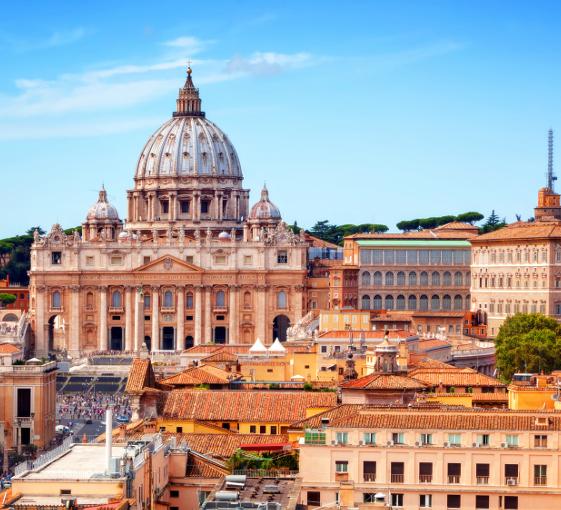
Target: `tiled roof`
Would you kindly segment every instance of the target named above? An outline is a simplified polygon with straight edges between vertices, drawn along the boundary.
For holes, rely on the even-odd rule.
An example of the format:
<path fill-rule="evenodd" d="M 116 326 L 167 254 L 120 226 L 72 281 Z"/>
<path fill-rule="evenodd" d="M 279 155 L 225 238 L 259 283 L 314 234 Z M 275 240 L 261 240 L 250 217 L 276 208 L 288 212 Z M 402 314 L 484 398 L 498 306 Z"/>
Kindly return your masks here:
<path fill-rule="evenodd" d="M 442 406 L 434 408 L 427 407 L 395 409 L 365 406 L 352 415 L 342 416 L 330 422 L 330 427 L 337 428 L 361 428 L 395 430 L 410 430 L 414 429 L 463 431 L 468 430 L 484 431 L 501 430 L 540 431 L 561 431 L 561 415 L 551 413 L 547 414 L 534 412 L 528 413 L 506 410 L 486 410 L 470 408 L 450 407 Z M 538 417 L 542 418 L 545 422 L 538 421 Z"/>
<path fill-rule="evenodd" d="M 224 349 L 221 349 L 200 360 L 204 363 L 232 362 L 237 362 L 238 358 L 235 353 L 230 352 Z"/>
<path fill-rule="evenodd" d="M 477 235 L 478 229 L 468 224 L 463 228 L 457 228 L 458 223 L 454 222 L 451 224 L 446 224 L 434 229 L 425 229 L 417 231 L 412 231 L 401 233 L 373 233 L 353 234 L 345 237 L 345 239 L 378 239 L 382 240 L 387 239 L 468 239 Z M 448 229 L 447 225 L 452 225 Z"/>
<path fill-rule="evenodd" d="M 186 477 L 207 478 L 221 478 L 230 473 L 223 464 L 217 462 L 204 457 L 191 450 L 188 454 L 186 470 Z"/>
<path fill-rule="evenodd" d="M 498 230 L 481 235 L 475 238 L 471 239 L 471 243 L 484 243 L 488 241 L 515 240 L 532 239 L 561 238 L 561 222 L 557 221 L 539 221 L 537 222 L 516 222 L 508 225 Z"/>
<path fill-rule="evenodd" d="M 347 416 L 352 416 L 360 409 L 365 406 L 362 404 L 342 404 L 331 409 L 314 415 L 314 416 L 292 423 L 290 427 L 292 429 L 305 429 L 309 428 L 314 429 L 320 428 L 324 422 L 323 420 L 328 420 L 330 424 L 332 421 Z"/>
<path fill-rule="evenodd" d="M 337 249 L 335 248 L 342 248 L 336 244 L 323 240 L 306 232 L 304 233 L 305 240 L 311 243 L 311 247 L 317 247 L 321 248 L 325 247 Z"/>
<path fill-rule="evenodd" d="M 426 388 L 426 385 L 409 377 L 396 374 L 384 374 L 374 373 L 355 380 L 351 380 L 341 385 L 341 389 L 364 389 L 391 390 L 395 389 L 399 390 L 404 389 L 409 389 L 413 390 L 417 389 L 421 390 Z"/>
<path fill-rule="evenodd" d="M 435 339 L 420 339 L 417 344 L 420 352 L 433 349 L 451 347 L 451 343 L 447 341 Z"/>
<path fill-rule="evenodd" d="M 149 359 L 145 359 L 135 358 L 132 363 L 130 369 L 125 392 L 130 393 L 142 392 L 145 387 L 155 387 L 155 378 L 151 363 Z"/>
<path fill-rule="evenodd" d="M 187 369 L 180 373 L 161 380 L 162 383 L 172 386 L 197 386 L 203 384 L 227 385 L 233 379 L 238 379 L 240 375 L 220 369 L 220 368 L 208 365 L 200 365 L 202 366 L 192 367 Z"/>
<path fill-rule="evenodd" d="M 445 386 L 467 386 L 476 387 L 481 386 L 504 387 L 506 386 L 494 378 L 475 371 L 464 371 L 463 369 L 449 370 L 443 369 L 439 370 L 427 369 L 417 369 L 410 372 L 409 376 L 430 386 L 435 387 L 441 384 Z"/>
<path fill-rule="evenodd" d="M 433 398 L 448 397 L 452 398 L 457 397 L 470 397 L 473 402 L 508 402 L 508 393 L 477 393 L 430 393 L 423 395 L 429 398 Z"/>
<path fill-rule="evenodd" d="M 306 417 L 306 408 L 320 408 L 336 406 L 336 394 L 332 392 L 317 392 L 259 391 L 224 391 L 175 389 L 169 392 L 162 414 L 166 418 L 207 421 L 264 422 L 290 423 Z"/>
<path fill-rule="evenodd" d="M 21 350 L 16 346 L 12 344 L 8 343 L 2 343 L 4 344 L 0 344 L 0 354 L 11 354 L 21 352 Z"/>
<path fill-rule="evenodd" d="M 415 360 L 413 365 L 417 369 L 434 369 L 438 368 L 445 369 L 456 369 L 456 367 L 441 361 L 432 358 L 422 357 L 422 359 Z M 409 370 L 409 375 L 413 374 L 413 370 Z M 415 352 L 410 354 L 416 354 Z"/>
<path fill-rule="evenodd" d="M 222 459 L 229 459 L 243 444 L 286 444 L 288 441 L 288 434 L 271 435 L 251 434 L 213 434 L 191 433 L 176 434 L 177 442 L 185 441 L 187 445 L 191 450 Z"/>

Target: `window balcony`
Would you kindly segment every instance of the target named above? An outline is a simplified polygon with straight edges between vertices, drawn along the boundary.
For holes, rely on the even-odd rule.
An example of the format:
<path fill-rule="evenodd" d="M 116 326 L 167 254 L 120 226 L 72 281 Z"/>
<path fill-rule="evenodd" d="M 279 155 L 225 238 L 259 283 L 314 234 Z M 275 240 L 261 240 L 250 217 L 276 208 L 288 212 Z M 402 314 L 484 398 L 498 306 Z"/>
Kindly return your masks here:
<path fill-rule="evenodd" d="M 547 476 L 535 476 L 534 479 L 534 485 L 539 486 L 543 486 L 547 485 Z"/>
<path fill-rule="evenodd" d="M 116 314 L 123 313 L 124 311 L 124 307 L 120 306 L 118 307 L 110 306 L 109 309 L 109 313 L 118 313 Z"/>
<path fill-rule="evenodd" d="M 375 482 L 376 480 L 376 474 L 374 473 L 364 473 L 363 476 L 364 482 Z"/>
<path fill-rule="evenodd" d="M 460 482 L 460 475 L 448 475 L 448 483 L 451 484 L 459 484 Z"/>
<path fill-rule="evenodd" d="M 519 481 L 518 477 L 517 477 L 510 476 L 505 478 L 505 484 L 509 486 L 517 486 L 519 482 Z"/>
<path fill-rule="evenodd" d="M 477 476 L 476 479 L 476 484 L 479 485 L 488 485 L 489 483 L 489 476 Z"/>
<path fill-rule="evenodd" d="M 391 474 L 391 482 L 394 483 L 404 483 L 404 474 Z"/>
<path fill-rule="evenodd" d="M 423 474 L 425 475 L 419 475 L 419 483 L 432 483 L 432 475 L 428 474 Z"/>

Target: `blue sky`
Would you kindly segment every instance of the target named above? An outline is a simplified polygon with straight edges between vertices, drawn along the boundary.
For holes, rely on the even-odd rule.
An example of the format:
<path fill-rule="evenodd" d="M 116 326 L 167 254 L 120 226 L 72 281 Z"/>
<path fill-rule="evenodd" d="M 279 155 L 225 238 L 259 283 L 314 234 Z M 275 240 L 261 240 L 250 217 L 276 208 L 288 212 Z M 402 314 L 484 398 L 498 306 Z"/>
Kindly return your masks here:
<path fill-rule="evenodd" d="M 136 161 L 146 139 L 174 110 L 177 89 L 184 83 L 186 59 L 190 59 L 208 117 L 227 133 L 235 145 L 254 201 L 264 180 L 286 220 L 308 227 L 323 218 L 335 223 L 385 223 L 393 229 L 397 220 L 478 210 L 487 215 L 492 210 L 512 221 L 516 213 L 531 216 L 538 188 L 545 182 L 547 130 L 552 126 L 561 140 L 561 9 L 558 2 L 474 1 L 317 1 L 122 2 L 12 2 L 4 5 L 0 24 L 0 155 L 0 171 L 3 208 L 0 237 L 16 234 L 37 223 L 46 228 L 57 221 L 67 228 L 81 223 L 102 182 L 123 218 L 126 211 L 126 190 L 131 188 Z"/>

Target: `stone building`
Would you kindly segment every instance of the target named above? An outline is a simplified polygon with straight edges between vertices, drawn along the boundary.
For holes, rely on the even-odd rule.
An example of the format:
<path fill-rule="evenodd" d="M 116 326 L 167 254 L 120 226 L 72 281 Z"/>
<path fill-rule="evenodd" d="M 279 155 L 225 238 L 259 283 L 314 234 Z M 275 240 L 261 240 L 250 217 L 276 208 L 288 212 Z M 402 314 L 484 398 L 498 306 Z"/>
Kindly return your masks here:
<path fill-rule="evenodd" d="M 45 237 L 36 233 L 31 255 L 30 287 L 31 295 L 30 309 L 35 336 L 35 350 L 40 356 L 54 350 L 64 350 L 73 356 L 95 351 L 139 351 L 144 343 L 149 350 L 175 351 L 205 342 L 228 343 L 252 343 L 257 336 L 269 344 L 276 336 L 285 341 L 287 328 L 303 316 L 306 300 L 305 292 L 308 240 L 288 229 L 264 186 L 259 202 L 249 207 L 249 190 L 244 188 L 241 166 L 234 147 L 227 136 L 205 116 L 189 67 L 185 86 L 178 91 L 177 110 L 149 139 L 140 155 L 134 176 L 134 187 L 127 192 L 128 208 L 126 221 L 122 220 L 103 188 L 96 203 L 88 210 L 81 234 L 66 235 L 58 224 Z"/>

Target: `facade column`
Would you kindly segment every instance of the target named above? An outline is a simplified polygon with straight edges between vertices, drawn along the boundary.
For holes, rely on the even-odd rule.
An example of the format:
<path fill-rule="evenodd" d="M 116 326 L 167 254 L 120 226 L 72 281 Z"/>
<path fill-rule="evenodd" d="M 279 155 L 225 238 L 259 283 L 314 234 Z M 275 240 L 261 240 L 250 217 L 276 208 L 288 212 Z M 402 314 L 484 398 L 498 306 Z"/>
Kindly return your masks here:
<path fill-rule="evenodd" d="M 267 338 L 266 337 L 266 285 L 258 285 L 256 291 L 257 289 L 256 318 L 257 316 L 256 325 L 256 334 L 257 338 L 260 338 L 263 343 L 266 343 Z"/>
<path fill-rule="evenodd" d="M 229 324 L 228 339 L 228 343 L 239 343 L 238 311 L 238 285 L 232 285 L 229 289 Z"/>
<path fill-rule="evenodd" d="M 179 285 L 176 289 L 177 298 L 176 323 L 176 343 L 175 347 L 176 351 L 180 351 L 183 349 L 185 338 L 184 328 L 185 322 L 185 287 Z"/>
<path fill-rule="evenodd" d="M 212 343 L 211 313 L 211 298 L 212 286 L 205 286 L 205 294 L 204 317 L 204 343 Z"/>
<path fill-rule="evenodd" d="M 143 294 L 140 287 L 134 294 L 135 296 L 134 300 L 135 304 L 134 331 L 134 351 L 138 353 L 143 344 L 144 340 L 144 307 Z"/>
<path fill-rule="evenodd" d="M 217 194 L 216 198 L 217 204 L 217 218 L 220 223 L 223 219 L 223 193 L 219 191 Z"/>
<path fill-rule="evenodd" d="M 107 309 L 107 286 L 100 286 L 100 293 L 99 322 L 98 342 L 100 351 L 108 351 Z"/>
<path fill-rule="evenodd" d="M 79 357 L 80 353 L 80 318 L 79 299 L 80 295 L 79 293 L 80 287 L 76 285 L 70 286 L 71 298 L 71 302 L 69 336 L 70 336 L 68 348 L 69 352 L 72 357 Z"/>
<path fill-rule="evenodd" d="M 48 356 L 48 340 L 47 325 L 45 322 L 45 318 L 46 298 L 47 290 L 46 286 L 35 286 L 35 355 L 39 358 Z"/>
<path fill-rule="evenodd" d="M 152 287 L 152 316 L 151 318 L 152 322 L 151 345 L 151 352 L 153 352 L 160 349 L 160 342 L 159 319 L 159 287 Z"/>
<path fill-rule="evenodd" d="M 295 285 L 294 288 L 294 318 L 295 322 L 299 321 L 303 315 L 303 289 L 304 289 L 303 285 Z"/>
<path fill-rule="evenodd" d="M 201 343 L 202 329 L 202 295 L 201 297 L 202 290 L 202 286 L 198 284 L 195 288 L 195 304 L 194 302 L 195 310 L 195 324 L 194 345 L 198 345 Z"/>
<path fill-rule="evenodd" d="M 125 350 L 129 352 L 133 351 L 133 339 L 134 335 L 133 328 L 133 309 L 132 296 L 133 288 L 130 286 L 126 286 L 125 289 Z"/>
<path fill-rule="evenodd" d="M 177 209 L 176 211 L 177 202 L 176 198 L 177 198 L 175 193 L 171 194 L 170 193 L 170 197 L 169 201 L 170 201 L 169 207 L 170 215 L 169 217 L 171 221 L 175 221 L 177 216 Z"/>

